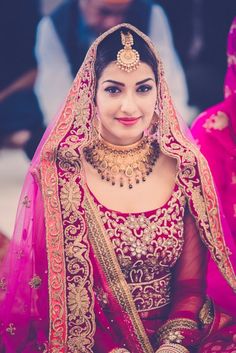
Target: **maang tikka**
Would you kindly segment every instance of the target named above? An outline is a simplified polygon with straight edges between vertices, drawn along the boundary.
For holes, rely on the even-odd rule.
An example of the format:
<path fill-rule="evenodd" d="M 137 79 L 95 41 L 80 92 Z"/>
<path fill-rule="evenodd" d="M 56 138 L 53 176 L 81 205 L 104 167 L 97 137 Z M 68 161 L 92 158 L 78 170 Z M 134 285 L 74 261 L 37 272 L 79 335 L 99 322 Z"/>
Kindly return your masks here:
<path fill-rule="evenodd" d="M 129 72 L 133 71 L 137 69 L 140 63 L 140 57 L 138 51 L 132 48 L 132 47 L 134 43 L 133 37 L 131 33 L 129 32 L 126 34 L 122 32 L 121 33 L 121 41 L 123 46 L 124 44 L 124 48 L 120 50 L 117 54 L 117 59 L 116 63 L 120 69 Z"/>

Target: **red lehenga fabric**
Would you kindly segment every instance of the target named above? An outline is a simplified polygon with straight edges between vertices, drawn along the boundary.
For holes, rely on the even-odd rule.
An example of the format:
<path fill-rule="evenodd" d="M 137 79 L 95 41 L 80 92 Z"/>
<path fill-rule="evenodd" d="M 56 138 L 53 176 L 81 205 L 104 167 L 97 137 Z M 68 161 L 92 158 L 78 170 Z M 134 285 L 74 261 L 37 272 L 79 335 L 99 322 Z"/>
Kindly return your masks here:
<path fill-rule="evenodd" d="M 0 350 L 5 353 L 35 353 L 41 351 L 49 353 L 109 353 L 116 348 L 126 347 L 130 353 L 153 353 L 158 344 L 155 332 L 169 320 L 181 318 L 191 324 L 183 333 L 183 344 L 189 347 L 199 346 L 204 347 L 203 339 L 209 334 L 209 344 L 213 344 L 215 339 L 220 340 L 221 352 L 225 351 L 227 345 L 233 344 L 235 329 L 232 320 L 215 312 L 213 323 L 201 325 L 197 324 L 199 311 L 205 301 L 205 255 L 207 251 L 216 264 L 217 271 L 222 274 L 223 284 L 236 291 L 236 280 L 233 268 L 234 256 L 229 254 L 234 249 L 229 245 L 230 233 L 225 226 L 207 163 L 195 145 L 187 136 L 179 121 L 168 92 L 161 61 L 148 37 L 127 23 L 112 29 L 100 36 L 91 47 L 69 93 L 63 109 L 58 118 L 47 131 L 31 164 L 21 196 L 14 233 L 8 254 L 0 270 Z M 103 209 L 98 210 L 98 206 L 86 186 L 81 155 L 84 147 L 91 143 L 95 110 L 94 103 L 96 80 L 94 69 L 97 46 L 109 35 L 123 26 L 141 36 L 157 58 L 158 80 L 158 91 L 156 113 L 159 118 L 158 140 L 161 151 L 177 161 L 176 187 L 173 194 L 163 207 L 143 214 L 119 215 L 119 222 L 115 221 L 112 212 L 105 223 L 103 214 L 111 211 Z M 121 245 L 121 236 L 126 238 L 123 242 L 127 242 L 127 234 L 120 232 L 128 220 L 132 227 L 125 230 L 136 241 L 125 249 Z M 143 288 L 139 283 L 144 278 L 153 284 Z M 204 353 L 214 353 L 214 348 L 197 348 Z M 159 265 L 152 256 L 153 252 L 160 258 Z M 140 270 L 135 267 L 143 261 L 144 269 Z M 117 228 L 117 237 L 113 233 L 113 221 Z M 138 239 L 141 232 L 145 233 L 142 240 Z M 144 264 L 144 252 L 148 262 Z M 148 235 L 144 232 L 147 227 Z"/>
<path fill-rule="evenodd" d="M 190 319 L 198 322 L 198 329 L 185 332 L 184 344 L 193 352 L 205 353 L 222 352 L 236 352 L 236 339 L 233 344 L 233 337 L 236 327 L 236 321 L 215 309 L 215 327 L 205 326 L 200 327 L 199 313 L 206 298 L 206 278 L 204 268 L 206 269 L 206 251 L 199 239 L 193 219 L 186 207 L 186 198 L 177 183 L 170 198 L 162 207 L 154 210 L 137 213 L 125 213 L 109 209 L 100 203 L 94 194 L 88 189 L 96 205 L 105 230 L 116 255 L 123 274 L 127 282 L 137 310 L 154 351 L 158 348 L 158 329 L 168 320 L 182 318 Z M 102 328 L 103 334 L 99 330 L 95 335 L 95 352 L 103 353 L 103 347 L 98 343 L 103 340 L 105 332 L 110 331 L 110 327 L 116 318 L 112 315 L 109 324 L 109 319 Z M 108 296 L 95 281 L 95 291 L 104 311 L 108 305 Z M 219 332 L 220 320 L 229 326 L 223 330 Z M 181 257 L 184 249 L 185 255 Z M 128 347 L 124 342 L 123 346 Z M 207 340 L 204 336 L 208 336 Z"/>

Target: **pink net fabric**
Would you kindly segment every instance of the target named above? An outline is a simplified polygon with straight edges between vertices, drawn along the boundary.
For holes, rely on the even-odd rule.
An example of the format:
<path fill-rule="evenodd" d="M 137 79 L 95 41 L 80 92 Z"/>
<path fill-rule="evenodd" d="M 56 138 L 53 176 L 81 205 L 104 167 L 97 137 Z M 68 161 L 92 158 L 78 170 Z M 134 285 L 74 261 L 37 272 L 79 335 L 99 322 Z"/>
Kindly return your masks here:
<path fill-rule="evenodd" d="M 0 276 L 0 297 L 1 301 L 0 310 L 0 330 L 1 334 L 0 343 L 0 347 L 4 346 L 4 352 L 11 353 L 21 352 L 28 353 L 33 353 L 42 350 L 48 338 L 48 326 L 49 322 L 48 311 L 48 285 L 46 243 L 46 239 L 44 219 L 44 208 L 40 186 L 40 176 L 38 168 L 42 146 L 48 137 L 52 129 L 53 123 L 45 133 L 32 161 L 22 189 L 17 212 L 14 231 L 6 257 L 1 267 Z"/>

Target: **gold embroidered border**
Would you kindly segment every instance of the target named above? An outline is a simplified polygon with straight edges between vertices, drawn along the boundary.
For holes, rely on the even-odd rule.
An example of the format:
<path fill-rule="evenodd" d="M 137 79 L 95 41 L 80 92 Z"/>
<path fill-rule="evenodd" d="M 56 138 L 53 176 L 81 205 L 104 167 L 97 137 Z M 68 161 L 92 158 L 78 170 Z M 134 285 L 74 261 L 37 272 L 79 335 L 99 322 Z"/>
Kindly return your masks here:
<path fill-rule="evenodd" d="M 67 331 L 66 324 L 67 320 L 66 299 L 66 291 L 65 280 L 66 276 L 65 267 L 63 245 L 63 229 L 61 217 L 61 213 L 58 196 L 58 189 L 57 170 L 56 165 L 52 159 L 45 159 L 41 164 L 41 176 L 42 174 L 41 184 L 44 202 L 45 221 L 46 231 L 46 239 L 48 263 L 48 279 L 49 301 L 49 345 L 52 351 L 56 353 L 66 353 L 66 344 Z M 50 148 L 50 139 L 43 150 L 45 151 Z"/>
<path fill-rule="evenodd" d="M 62 213 L 58 188 L 59 188 L 57 162 L 58 151 L 60 151 L 59 145 L 70 130 L 73 122 L 76 120 L 78 112 L 75 108 L 78 95 L 88 94 L 86 90 L 83 91 L 83 84 L 79 75 L 69 94 L 66 105 L 54 129 L 49 136 L 42 150 L 40 163 L 41 185 L 44 202 L 46 233 L 46 238 L 48 262 L 48 277 L 49 299 L 49 344 L 50 350 L 54 353 L 69 353 L 68 348 L 68 329 L 67 296 L 67 289 L 69 285 L 66 281 L 66 269 L 64 249 L 64 228 L 62 222 Z M 92 339 L 94 332 L 94 320 L 92 319 L 90 325 L 91 337 L 84 337 L 85 346 L 91 346 Z M 82 127 L 77 124 L 77 130 L 86 137 L 86 125 L 82 119 Z M 78 135 L 76 140 L 72 135 L 71 140 L 75 145 L 73 151 L 78 145 Z M 70 332 L 77 329 L 70 326 Z M 84 71 L 89 72 L 85 67 Z M 75 129 L 72 133 L 76 134 Z M 88 352 L 92 352 L 89 348 Z"/>
<path fill-rule="evenodd" d="M 84 210 L 82 206 L 82 192 L 80 184 L 79 170 L 75 168 L 70 174 L 66 168 L 64 175 L 61 171 L 59 180 L 60 200 L 61 204 L 64 229 L 64 243 L 66 267 L 67 303 L 68 338 L 67 341 L 67 353 L 78 353 L 92 353 L 94 342 L 93 337 L 96 329 L 94 307 L 93 276 L 93 270 L 91 261 L 89 256 L 90 248 L 88 240 L 88 231 L 84 214 Z M 63 162 L 58 162 L 62 172 L 63 168 Z"/>
<path fill-rule="evenodd" d="M 124 312 L 128 314 L 131 319 L 133 332 L 137 339 L 140 346 L 136 351 L 142 353 L 154 353 L 136 308 L 127 283 L 122 273 L 111 243 L 107 236 L 96 207 L 88 191 L 86 191 L 86 197 L 84 201 L 86 212 L 88 218 L 89 232 L 89 237 L 99 262 L 102 267 L 110 286 L 117 300 L 121 306 Z"/>
<path fill-rule="evenodd" d="M 209 167 L 205 159 L 203 158 L 198 158 L 199 172 L 202 177 L 202 188 L 204 197 L 207 207 L 206 209 L 210 227 L 210 232 L 206 232 L 206 236 L 213 259 L 216 263 L 221 272 L 225 278 L 232 288 L 236 291 L 236 278 L 231 262 L 230 262 L 228 250 L 225 243 L 224 236 L 221 224 L 220 217 L 220 212 L 217 198 L 216 197 L 216 191 L 214 185 L 213 178 L 209 170 Z"/>
<path fill-rule="evenodd" d="M 86 306 L 90 315 L 87 332 L 80 336 L 78 335 L 79 329 L 79 322 L 83 321 L 81 317 L 74 320 L 73 325 L 69 320 L 73 315 L 71 312 L 72 305 L 70 305 L 73 291 L 79 290 L 83 293 L 83 287 L 78 288 L 67 282 L 65 257 L 64 248 L 64 228 L 62 222 L 63 211 L 61 209 L 61 201 L 59 195 L 59 185 L 58 178 L 59 172 L 57 169 L 58 157 L 64 158 L 64 165 L 68 166 L 79 159 L 78 149 L 88 138 L 89 132 L 87 125 L 93 115 L 93 110 L 89 101 L 94 80 L 91 73 L 91 65 L 93 58 L 86 61 L 80 70 L 69 93 L 65 106 L 54 128 L 51 132 L 42 150 L 40 163 L 41 181 L 41 186 L 43 195 L 45 212 L 46 238 L 48 261 L 49 314 L 49 349 L 54 353 L 61 353 L 80 352 L 77 348 L 78 338 L 80 341 L 81 351 L 86 352 L 92 352 L 91 348 L 93 344 L 93 337 L 95 329 L 95 321 L 93 309 L 92 290 L 92 284 L 87 277 L 86 284 L 91 299 L 89 307 Z M 84 255 L 84 263 L 91 269 L 87 250 Z M 69 295 L 67 304 L 67 291 Z"/>

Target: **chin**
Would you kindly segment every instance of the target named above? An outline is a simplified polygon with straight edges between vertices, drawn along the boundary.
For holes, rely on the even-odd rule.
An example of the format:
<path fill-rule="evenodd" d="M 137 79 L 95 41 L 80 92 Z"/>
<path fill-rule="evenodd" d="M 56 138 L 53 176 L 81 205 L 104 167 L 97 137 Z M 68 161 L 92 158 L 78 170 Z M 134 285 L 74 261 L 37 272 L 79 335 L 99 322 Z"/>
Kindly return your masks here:
<path fill-rule="evenodd" d="M 145 130 L 144 129 L 137 126 L 122 127 L 120 126 L 114 126 L 113 129 L 105 129 L 100 130 L 102 137 L 109 142 L 114 144 L 121 145 L 126 145 L 134 143 L 140 139 L 143 135 Z"/>
<path fill-rule="evenodd" d="M 118 136 L 117 137 L 117 142 L 119 139 L 120 143 L 118 144 L 125 145 L 132 144 L 136 142 L 142 138 L 144 132 L 143 131 L 139 131 L 141 132 L 133 134 L 127 133 L 128 134 L 123 133 L 122 135 Z"/>

